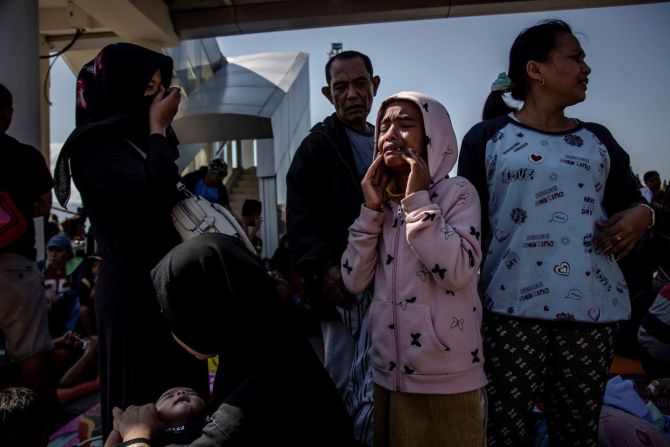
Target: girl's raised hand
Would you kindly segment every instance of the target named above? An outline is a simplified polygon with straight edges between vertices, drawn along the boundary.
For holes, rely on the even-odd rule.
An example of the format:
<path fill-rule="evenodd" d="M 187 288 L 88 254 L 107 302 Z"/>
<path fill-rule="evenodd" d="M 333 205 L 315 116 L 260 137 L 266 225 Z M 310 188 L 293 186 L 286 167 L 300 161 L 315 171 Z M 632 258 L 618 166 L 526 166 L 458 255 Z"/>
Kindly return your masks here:
<path fill-rule="evenodd" d="M 408 147 L 407 154 L 403 154 L 403 159 L 410 165 L 410 173 L 407 182 L 405 196 L 406 197 L 415 192 L 427 189 L 430 184 L 431 180 L 430 174 L 427 162 L 411 148 Z"/>
<path fill-rule="evenodd" d="M 388 181 L 388 178 L 384 168 L 383 158 L 383 154 L 379 152 L 376 156 L 362 180 L 361 185 L 363 191 L 365 207 L 374 210 L 378 210 L 382 207 L 383 201 L 383 190 Z"/>

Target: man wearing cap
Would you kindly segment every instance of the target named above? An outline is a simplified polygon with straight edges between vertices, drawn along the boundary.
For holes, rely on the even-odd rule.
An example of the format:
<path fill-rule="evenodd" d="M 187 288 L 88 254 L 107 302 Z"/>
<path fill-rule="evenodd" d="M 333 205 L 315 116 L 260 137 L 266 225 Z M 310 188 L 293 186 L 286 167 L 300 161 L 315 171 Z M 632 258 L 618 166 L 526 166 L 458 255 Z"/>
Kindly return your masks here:
<path fill-rule="evenodd" d="M 5 133 L 11 124 L 13 114 L 12 95 L 6 87 L 0 84 L 0 190 L 7 193 L 27 224 L 25 231 L 10 240 L 3 241 L 0 251 L 0 330 L 5 333 L 7 355 L 17 365 L 25 385 L 35 390 L 47 401 L 55 403 L 55 388 L 48 378 L 49 364 L 49 355 L 54 345 L 47 328 L 47 303 L 36 262 L 34 216 L 48 216 L 51 207 L 53 180 L 43 157 L 36 148 L 21 143 Z"/>
<path fill-rule="evenodd" d="M 79 296 L 85 272 L 82 259 L 74 256 L 71 245 L 71 239 L 62 233 L 52 237 L 47 244 L 47 259 L 37 262 L 42 274 L 46 297 L 49 304 L 48 316 L 49 320 L 49 329 L 53 337 L 58 337 L 67 331 L 75 330 L 79 315 Z"/>
<path fill-rule="evenodd" d="M 223 182 L 228 172 L 228 165 L 219 159 L 215 159 L 207 166 L 203 166 L 199 169 L 183 177 L 182 181 L 188 190 L 204 198 L 213 203 L 218 203 L 230 211 L 229 197 L 226 187 Z"/>

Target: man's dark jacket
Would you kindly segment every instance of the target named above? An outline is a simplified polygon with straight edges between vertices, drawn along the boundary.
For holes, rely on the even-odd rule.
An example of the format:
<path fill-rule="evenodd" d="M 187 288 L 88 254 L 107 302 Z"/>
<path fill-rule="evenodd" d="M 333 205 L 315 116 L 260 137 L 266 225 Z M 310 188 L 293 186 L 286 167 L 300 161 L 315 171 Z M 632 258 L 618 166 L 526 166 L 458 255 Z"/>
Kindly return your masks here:
<path fill-rule="evenodd" d="M 329 267 L 339 265 L 341 256 L 346 248 L 349 227 L 358 216 L 364 199 L 360 184 L 361 178 L 357 175 L 351 145 L 343 125 L 334 113 L 313 127 L 296 152 L 287 175 L 287 232 L 289 240 L 289 253 L 292 266 L 305 280 L 309 289 L 310 281 L 316 282 Z"/>

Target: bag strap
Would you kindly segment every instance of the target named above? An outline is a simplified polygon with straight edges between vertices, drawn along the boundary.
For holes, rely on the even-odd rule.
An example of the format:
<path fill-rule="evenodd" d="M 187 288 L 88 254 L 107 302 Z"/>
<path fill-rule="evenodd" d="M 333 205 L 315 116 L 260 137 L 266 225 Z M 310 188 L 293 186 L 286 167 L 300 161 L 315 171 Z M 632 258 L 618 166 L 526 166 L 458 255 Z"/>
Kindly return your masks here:
<path fill-rule="evenodd" d="M 176 183 L 176 187 L 178 191 L 182 193 L 186 196 L 194 196 L 185 186 L 181 180 Z M 124 137 L 125 141 L 134 148 L 141 157 L 146 160 L 147 156 L 145 152 L 143 151 L 135 144 L 130 140 Z"/>
<path fill-rule="evenodd" d="M 234 217 L 225 207 L 221 206 L 222 210 L 216 210 L 224 215 L 235 231 L 239 234 L 239 238 L 248 249 L 253 253 L 255 253 L 255 249 L 247 234 Z M 187 198 L 195 198 L 201 200 L 206 200 L 188 190 L 181 180 L 176 183 L 177 190 Z M 128 139 L 124 138 L 128 144 L 130 144 L 138 153 L 143 159 L 147 158 L 146 154 L 136 145 Z"/>

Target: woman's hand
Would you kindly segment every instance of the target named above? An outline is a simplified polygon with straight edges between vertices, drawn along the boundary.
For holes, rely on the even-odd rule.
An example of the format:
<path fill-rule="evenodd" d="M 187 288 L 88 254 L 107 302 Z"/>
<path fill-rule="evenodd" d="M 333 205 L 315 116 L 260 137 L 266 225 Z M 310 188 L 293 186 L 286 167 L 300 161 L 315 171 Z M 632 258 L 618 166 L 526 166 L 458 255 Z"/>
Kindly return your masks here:
<path fill-rule="evenodd" d="M 164 136 L 166 128 L 171 124 L 173 119 L 177 112 L 181 98 L 181 90 L 177 87 L 171 87 L 165 95 L 165 88 L 161 85 L 158 92 L 154 98 L 150 108 L 150 134 L 158 133 Z"/>
<path fill-rule="evenodd" d="M 594 238 L 595 252 L 605 255 L 614 255 L 617 261 L 630 253 L 641 236 L 651 223 L 651 217 L 650 212 L 646 207 L 640 206 L 633 206 L 633 207 L 615 214 L 605 221 L 595 222 L 602 232 Z"/>
<path fill-rule="evenodd" d="M 427 162 L 421 157 L 415 153 L 413 149 L 409 148 L 407 154 L 403 154 L 403 159 L 410 165 L 410 173 L 407 182 L 405 196 L 406 197 L 415 192 L 427 189 L 430 184 L 431 180 L 430 174 Z"/>
<path fill-rule="evenodd" d="M 365 207 L 374 210 L 378 210 L 382 207 L 383 201 L 383 191 L 388 181 L 388 177 L 386 173 L 385 166 L 383 160 L 383 155 L 380 151 L 376 156 L 362 180 L 361 185 L 363 191 Z"/>
<path fill-rule="evenodd" d="M 164 424 L 159 417 L 155 405 L 152 403 L 141 406 L 137 406 L 131 405 L 124 411 L 117 407 L 113 408 L 112 413 L 114 417 L 114 430 L 118 431 L 124 442 L 138 438 L 154 439 L 164 428 Z"/>

